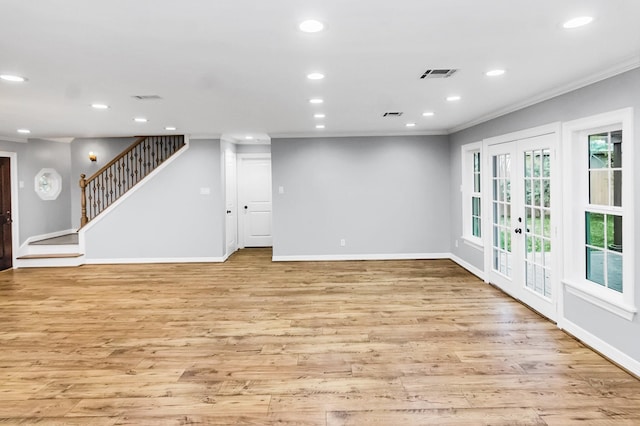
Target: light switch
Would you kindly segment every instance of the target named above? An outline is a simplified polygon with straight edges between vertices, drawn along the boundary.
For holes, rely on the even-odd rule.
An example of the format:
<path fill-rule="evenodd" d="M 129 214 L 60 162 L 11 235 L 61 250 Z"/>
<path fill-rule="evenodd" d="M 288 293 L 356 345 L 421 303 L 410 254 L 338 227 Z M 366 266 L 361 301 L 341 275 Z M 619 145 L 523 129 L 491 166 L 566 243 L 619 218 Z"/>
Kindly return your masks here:
<path fill-rule="evenodd" d="M 200 190 L 200 194 L 203 195 L 210 195 L 210 188 L 208 187 L 201 187 Z"/>
<path fill-rule="evenodd" d="M 19 181 L 19 188 L 24 188 L 24 181 Z"/>
<path fill-rule="evenodd" d="M 284 194 L 284 188 L 283 186 L 279 186 L 278 189 L 278 193 L 280 194 Z"/>

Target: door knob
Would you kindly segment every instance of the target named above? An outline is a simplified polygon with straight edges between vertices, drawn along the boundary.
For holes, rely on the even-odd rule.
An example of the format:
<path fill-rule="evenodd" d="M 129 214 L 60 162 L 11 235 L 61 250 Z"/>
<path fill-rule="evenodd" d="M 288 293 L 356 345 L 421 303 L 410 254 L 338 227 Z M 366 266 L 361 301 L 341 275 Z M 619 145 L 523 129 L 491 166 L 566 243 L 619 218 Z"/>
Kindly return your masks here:
<path fill-rule="evenodd" d="M 514 232 L 517 234 L 522 234 L 522 229 L 520 228 L 516 228 Z"/>
<path fill-rule="evenodd" d="M 246 206 L 245 204 L 244 209 L 247 210 L 248 208 L 247 204 Z"/>
<path fill-rule="evenodd" d="M 226 210 L 226 213 L 229 214 L 231 213 L 231 210 Z"/>

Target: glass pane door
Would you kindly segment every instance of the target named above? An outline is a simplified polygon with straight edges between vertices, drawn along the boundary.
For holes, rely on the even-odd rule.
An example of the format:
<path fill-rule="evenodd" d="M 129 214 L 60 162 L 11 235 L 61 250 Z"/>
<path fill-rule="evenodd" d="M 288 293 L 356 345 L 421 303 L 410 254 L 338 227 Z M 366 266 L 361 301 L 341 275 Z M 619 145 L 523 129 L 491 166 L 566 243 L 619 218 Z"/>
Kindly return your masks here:
<path fill-rule="evenodd" d="M 553 231 L 554 225 L 552 218 L 552 181 L 554 162 L 552 150 L 557 137 L 550 134 L 491 145 L 486 149 L 491 186 L 490 192 L 490 229 L 490 252 L 485 252 L 485 264 L 487 268 L 487 279 L 507 293 L 551 319 L 555 319 L 556 302 L 554 288 L 554 261 L 552 249 L 556 242 Z"/>
<path fill-rule="evenodd" d="M 512 277 L 512 267 L 511 230 L 512 226 L 511 221 L 511 154 L 500 154 L 492 156 L 492 207 L 493 211 L 492 230 L 492 248 L 493 270 L 507 277 Z"/>
<path fill-rule="evenodd" d="M 552 293 L 551 279 L 550 275 L 551 269 L 551 202 L 550 149 L 540 149 L 538 150 L 528 150 L 523 152 L 524 184 L 524 201 L 525 221 L 524 225 L 525 245 L 525 284 L 528 289 L 546 297 L 550 297 Z"/>

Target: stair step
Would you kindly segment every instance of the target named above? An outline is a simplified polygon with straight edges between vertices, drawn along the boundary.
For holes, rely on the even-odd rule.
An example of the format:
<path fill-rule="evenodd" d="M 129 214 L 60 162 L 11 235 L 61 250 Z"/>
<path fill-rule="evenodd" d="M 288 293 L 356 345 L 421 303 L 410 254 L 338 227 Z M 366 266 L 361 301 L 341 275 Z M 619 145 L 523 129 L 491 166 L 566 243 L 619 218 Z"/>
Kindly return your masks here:
<path fill-rule="evenodd" d="M 76 258 L 84 255 L 80 253 L 51 253 L 49 254 L 31 254 L 22 256 L 15 258 L 18 260 L 34 259 L 67 258 Z"/>
<path fill-rule="evenodd" d="M 36 241 L 29 243 L 30 246 L 47 245 L 73 245 L 78 244 L 78 233 L 72 233 L 70 234 L 60 235 L 60 236 L 48 238 Z"/>

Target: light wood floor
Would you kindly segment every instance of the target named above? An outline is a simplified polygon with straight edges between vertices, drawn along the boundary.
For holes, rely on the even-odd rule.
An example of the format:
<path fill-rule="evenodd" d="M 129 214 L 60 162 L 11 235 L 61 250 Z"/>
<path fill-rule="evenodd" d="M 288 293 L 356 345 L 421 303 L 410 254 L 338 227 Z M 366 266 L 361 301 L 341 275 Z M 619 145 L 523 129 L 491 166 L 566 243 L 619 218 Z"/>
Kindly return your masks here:
<path fill-rule="evenodd" d="M 269 250 L 242 250 L 224 264 L 130 265 L 8 271 L 0 274 L 0 424 L 147 425 L 223 424 L 228 425 L 419 425 L 482 424 L 501 425 L 640 424 L 640 382 L 568 336 L 553 325 L 449 261 L 371 261 L 363 262 L 271 263 Z"/>

